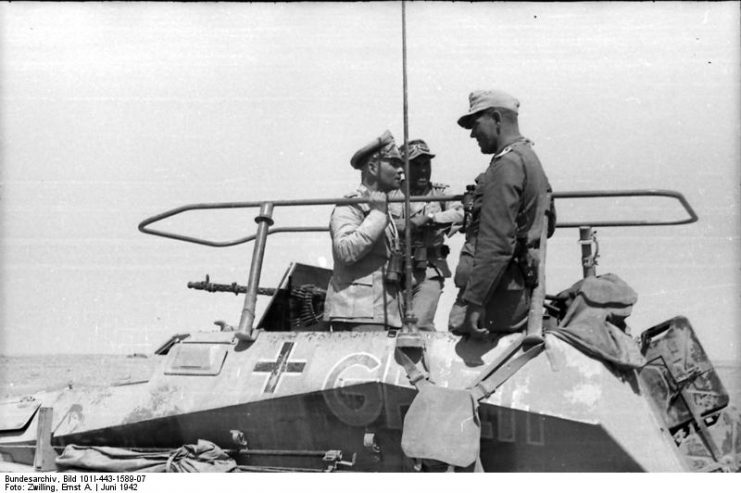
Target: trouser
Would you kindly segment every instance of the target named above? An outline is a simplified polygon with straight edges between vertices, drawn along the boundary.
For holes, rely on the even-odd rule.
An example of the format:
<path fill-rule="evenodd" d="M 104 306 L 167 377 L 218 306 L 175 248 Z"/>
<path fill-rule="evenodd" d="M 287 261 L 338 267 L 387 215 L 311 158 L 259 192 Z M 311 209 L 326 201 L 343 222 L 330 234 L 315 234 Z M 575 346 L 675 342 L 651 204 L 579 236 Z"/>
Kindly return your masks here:
<path fill-rule="evenodd" d="M 417 326 L 419 330 L 428 331 L 435 331 L 434 320 L 439 300 L 443 290 L 444 282 L 443 278 L 438 276 L 431 278 L 426 278 L 424 270 L 414 272 L 415 282 L 412 290 L 413 302 L 413 311 L 414 315 L 417 319 Z"/>
<path fill-rule="evenodd" d="M 515 262 L 511 262 L 490 297 L 484 304 L 485 313 L 482 325 L 491 332 L 517 332 L 526 328 L 527 319 L 532 292 L 530 288 L 526 287 L 521 269 Z M 473 265 L 473 256 L 462 254 L 455 275 L 455 285 L 460 288 L 457 298 L 450 312 L 448 330 L 455 333 L 461 333 L 465 332 L 464 324 L 467 304 L 463 299 L 466 285 L 470 276 Z"/>

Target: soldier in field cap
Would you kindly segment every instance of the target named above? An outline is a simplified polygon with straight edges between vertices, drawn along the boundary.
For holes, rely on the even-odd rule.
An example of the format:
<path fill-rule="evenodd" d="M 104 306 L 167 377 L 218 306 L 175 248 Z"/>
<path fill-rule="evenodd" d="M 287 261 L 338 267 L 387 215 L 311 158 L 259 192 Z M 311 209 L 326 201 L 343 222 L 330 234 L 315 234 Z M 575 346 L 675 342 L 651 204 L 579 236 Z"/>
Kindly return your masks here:
<path fill-rule="evenodd" d="M 531 260 L 537 257 L 541 228 L 549 227 L 549 237 L 555 224 L 555 210 L 551 201 L 549 224 L 545 224 L 542 197 L 551 190 L 547 177 L 530 141 L 520 134 L 518 118 L 520 103 L 516 98 L 500 90 L 473 91 L 469 97 L 469 111 L 458 119 L 458 125 L 470 131 L 470 137 L 476 140 L 482 153 L 493 155 L 487 169 L 477 177 L 471 218 L 454 280 L 460 291 L 449 317 L 449 330 L 458 333 L 469 333 L 478 337 L 491 332 L 516 332 L 525 330 L 532 291 L 537 279 L 537 265 L 534 280 Z"/>
<path fill-rule="evenodd" d="M 462 225 L 464 213 L 461 203 L 430 201 L 430 202 L 410 202 L 410 228 L 413 278 L 412 287 L 412 298 L 413 312 L 420 330 L 435 331 L 434 321 L 439 299 L 442 293 L 445 279 L 453 276 L 446 260 L 449 250 L 448 246 L 444 244 L 445 235 L 453 227 Z M 446 195 L 447 184 L 431 182 L 433 154 L 425 141 L 419 138 L 408 142 L 407 146 L 400 149 L 402 155 L 409 155 L 409 188 L 411 196 L 425 196 L 434 197 Z M 405 208 L 403 202 L 395 202 L 390 204 L 391 215 L 395 221 L 403 243 L 405 239 Z M 404 198 L 404 185 L 398 190 L 391 193 L 393 198 Z"/>
<path fill-rule="evenodd" d="M 469 94 L 469 112 L 458 119 L 458 125 L 466 129 L 471 129 L 476 118 L 481 112 L 492 108 L 496 108 L 510 112 L 516 115 L 519 113 L 520 102 L 512 96 L 502 91 L 494 90 L 486 91 L 475 91 Z"/>
<path fill-rule="evenodd" d="M 387 263 L 392 253 L 399 250 L 399 241 L 397 229 L 388 212 L 387 193 L 400 188 L 403 172 L 403 161 L 391 133 L 387 131 L 357 151 L 350 160 L 351 166 L 360 171 L 361 184 L 346 198 L 368 197 L 368 203 L 335 206 L 330 219 L 330 232 L 334 265 L 326 296 L 324 318 L 330 322 L 331 330 L 367 331 L 401 327 L 401 313 L 399 305 L 399 285 L 386 281 Z"/>

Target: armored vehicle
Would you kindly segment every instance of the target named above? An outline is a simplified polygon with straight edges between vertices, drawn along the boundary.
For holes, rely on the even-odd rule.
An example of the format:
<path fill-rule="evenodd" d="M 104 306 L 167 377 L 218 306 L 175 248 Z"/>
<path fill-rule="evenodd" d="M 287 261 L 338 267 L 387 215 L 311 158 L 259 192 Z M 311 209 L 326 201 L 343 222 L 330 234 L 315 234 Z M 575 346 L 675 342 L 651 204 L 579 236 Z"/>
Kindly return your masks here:
<path fill-rule="evenodd" d="M 350 199 L 194 204 L 176 208 L 143 221 L 138 228 L 145 233 L 215 247 L 255 242 L 247 285 L 211 282 L 210 278 L 188 284 L 191 289 L 244 294 L 244 307 L 238 328 L 221 322 L 221 330 L 176 334 L 155 352 L 163 359 L 148 381 L 101 388 L 74 388 L 15 399 L 0 404 L 0 451 L 5 462 L 32 464 L 39 470 L 71 469 L 142 470 L 142 462 L 125 463 L 133 456 L 116 454 L 111 447 L 154 460 L 183 445 L 210 442 L 234 460 L 237 470 L 300 471 L 405 471 L 450 469 L 503 471 L 736 471 L 741 459 L 741 421 L 688 319 L 678 316 L 642 332 L 639 339 L 628 337 L 620 323 L 631 308 L 623 295 L 602 299 L 586 288 L 589 283 L 614 282 L 616 277 L 596 275 L 593 227 L 629 227 L 692 223 L 698 218 L 681 193 L 660 190 L 554 193 L 554 198 L 657 196 L 679 201 L 688 217 L 675 221 L 597 221 L 587 224 L 561 222 L 557 228 L 579 228 L 584 280 L 569 291 L 554 295 L 536 296 L 531 317 L 538 321 L 530 331 L 477 340 L 443 331 L 421 333 L 413 327 L 375 332 L 332 332 L 321 314 L 331 270 L 292 262 L 277 287 L 260 287 L 260 277 L 270 234 L 324 232 L 326 227 L 274 227 L 273 210 L 280 207 L 307 206 L 362 200 Z M 220 208 L 258 208 L 256 233 L 233 241 L 219 242 L 153 229 L 155 222 L 187 211 Z M 589 319 L 587 332 L 574 329 L 579 304 Z M 270 298 L 260 318 L 255 317 L 257 296 Z M 104 452 L 105 457 L 85 463 L 84 451 Z"/>

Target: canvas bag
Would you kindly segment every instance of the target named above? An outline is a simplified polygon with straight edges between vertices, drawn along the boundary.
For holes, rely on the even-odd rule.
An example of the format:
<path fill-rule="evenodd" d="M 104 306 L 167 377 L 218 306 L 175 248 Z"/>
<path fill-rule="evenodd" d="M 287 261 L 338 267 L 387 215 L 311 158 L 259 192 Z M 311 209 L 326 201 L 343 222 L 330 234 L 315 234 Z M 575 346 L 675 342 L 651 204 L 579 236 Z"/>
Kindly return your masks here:
<path fill-rule="evenodd" d="M 461 467 L 470 466 L 479 456 L 481 426 L 478 414 L 478 404 L 470 390 L 458 390 L 439 387 L 425 380 L 418 383 L 418 393 L 405 416 L 401 443 L 402 449 L 407 456 L 422 459 L 430 459 Z"/>
<path fill-rule="evenodd" d="M 526 337 L 520 336 L 501 353 L 496 359 L 486 366 L 467 389 L 452 389 L 436 386 L 421 372 L 407 355 L 397 349 L 397 354 L 412 384 L 417 387 L 418 393 L 404 418 L 402 434 L 402 449 L 407 456 L 419 459 L 432 459 L 459 467 L 470 466 L 479 457 L 481 428 L 478 412 L 478 402 L 490 395 L 524 365 L 543 351 L 545 346 L 541 343 L 528 347 L 523 347 Z M 524 352 L 516 357 L 511 357 L 522 348 Z"/>

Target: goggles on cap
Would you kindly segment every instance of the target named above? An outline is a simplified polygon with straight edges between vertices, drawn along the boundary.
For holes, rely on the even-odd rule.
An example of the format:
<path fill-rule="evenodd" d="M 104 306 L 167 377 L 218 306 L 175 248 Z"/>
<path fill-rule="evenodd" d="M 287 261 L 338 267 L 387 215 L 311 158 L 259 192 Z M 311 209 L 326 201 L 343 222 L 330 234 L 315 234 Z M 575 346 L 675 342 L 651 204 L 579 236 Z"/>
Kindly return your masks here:
<path fill-rule="evenodd" d="M 409 142 L 406 148 L 402 148 L 402 153 L 408 155 L 409 160 L 412 160 L 422 155 L 427 155 L 431 158 L 435 156 L 435 155 L 431 153 L 428 145 L 422 140 L 414 140 Z"/>
<path fill-rule="evenodd" d="M 372 162 L 379 162 L 384 161 L 392 164 L 395 163 L 403 163 L 403 159 L 396 146 L 393 142 L 391 142 L 372 154 L 368 160 Z"/>

